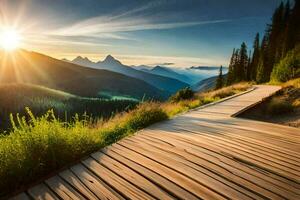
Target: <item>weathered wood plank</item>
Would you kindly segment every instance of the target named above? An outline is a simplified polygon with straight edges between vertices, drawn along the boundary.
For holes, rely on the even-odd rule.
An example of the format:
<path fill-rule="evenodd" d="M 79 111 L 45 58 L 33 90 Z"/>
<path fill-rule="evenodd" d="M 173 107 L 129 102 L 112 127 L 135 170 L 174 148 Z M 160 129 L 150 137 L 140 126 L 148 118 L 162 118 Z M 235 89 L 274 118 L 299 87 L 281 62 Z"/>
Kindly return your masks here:
<path fill-rule="evenodd" d="M 200 198 L 207 199 L 225 199 L 219 195 L 212 192 L 206 188 L 201 187 L 201 186 L 194 181 L 179 173 L 177 173 L 169 168 L 162 165 L 153 160 L 143 156 L 129 149 L 127 149 L 122 146 L 118 144 L 114 144 L 113 146 L 114 151 L 120 154 L 125 156 L 129 159 L 140 164 L 153 171 L 154 171 L 162 176 L 179 185 L 186 190 L 192 193 Z"/>
<path fill-rule="evenodd" d="M 220 149 L 215 147 L 209 146 L 204 143 L 199 143 L 189 139 L 182 136 L 179 138 L 175 137 L 171 134 L 161 132 L 158 138 L 169 142 L 176 146 L 179 144 L 185 148 L 187 152 L 191 154 L 198 155 L 202 157 L 207 157 L 207 159 L 216 163 L 220 163 L 221 165 L 225 164 L 230 166 L 235 167 L 239 170 L 245 171 L 246 173 L 253 174 L 257 173 L 259 175 L 260 173 L 262 177 L 272 177 L 273 181 L 277 181 L 283 184 L 283 183 L 288 184 L 286 188 L 294 188 L 293 191 L 299 191 L 300 187 L 299 183 L 290 180 L 286 177 L 278 175 L 277 173 L 273 173 L 254 166 L 243 163 L 226 154 Z M 158 134 L 150 132 L 148 133 L 142 133 L 156 138 Z"/>
<path fill-rule="evenodd" d="M 153 197 L 140 189 L 136 187 L 129 182 L 120 177 L 106 168 L 100 164 L 94 159 L 90 158 L 86 159 L 87 160 L 82 161 L 83 164 L 100 178 L 104 180 L 112 187 L 121 194 L 126 197 L 132 199 L 146 199 L 144 198 L 150 199 L 154 199 Z"/>
<path fill-rule="evenodd" d="M 101 180 L 93 174 L 86 168 L 82 165 L 80 164 L 74 165 L 76 166 L 71 167 L 71 171 L 84 183 L 86 187 L 87 187 L 100 199 L 122 199 L 122 197 L 117 194 L 112 190 Z"/>
<path fill-rule="evenodd" d="M 45 181 L 45 182 L 49 187 L 53 191 L 60 197 L 63 199 L 70 199 L 77 200 L 84 199 L 84 197 L 79 193 L 75 190 L 62 179 L 60 177 L 56 176 L 50 178 L 46 180 Z"/>
<path fill-rule="evenodd" d="M 72 187 L 77 189 L 85 198 L 90 199 L 97 199 L 97 197 L 92 193 L 88 187 L 84 185 L 81 181 L 74 173 L 69 170 L 66 170 L 58 174 L 62 178 L 71 185 L 72 185 Z"/>
<path fill-rule="evenodd" d="M 217 174 L 225 179 L 228 179 L 238 186 L 242 184 L 243 187 L 238 189 L 244 193 L 249 194 L 247 191 L 253 189 L 250 195 L 256 195 L 253 193 L 260 193 L 261 190 L 263 195 L 266 191 L 265 186 L 268 186 L 271 190 L 280 195 L 289 196 L 300 195 L 300 191 L 297 192 L 296 188 L 292 189 L 291 185 L 283 184 L 283 182 L 278 181 L 269 177 L 264 174 L 259 173 L 250 168 L 245 170 L 241 167 L 239 163 L 234 163 L 237 168 L 233 167 L 215 156 L 213 157 L 207 154 L 200 152 L 193 151 L 189 144 L 179 142 L 170 138 L 166 139 L 162 137 L 157 138 L 143 134 L 140 134 L 139 137 L 135 137 L 136 141 L 138 139 L 143 141 L 143 142 L 161 149 L 167 151 L 170 155 L 175 154 L 182 156 L 183 158 L 195 163 L 208 169 L 212 172 Z M 167 141 L 173 144 L 166 147 L 162 141 Z M 242 190 L 244 186 L 248 187 L 246 191 Z M 258 196 L 253 198 L 258 199 Z"/>
<path fill-rule="evenodd" d="M 138 174 L 129 168 L 120 163 L 116 161 L 104 154 L 100 152 L 95 153 L 90 156 L 92 157 L 100 163 L 121 177 L 142 190 L 158 199 L 173 199 L 172 197 L 142 176 Z"/>
<path fill-rule="evenodd" d="M 144 166 L 134 162 L 128 159 L 127 156 L 123 156 L 114 151 L 116 149 L 109 147 L 101 151 L 104 153 L 108 155 L 134 170 L 138 173 L 139 173 L 151 181 L 163 188 L 175 197 L 179 199 L 187 199 L 194 200 L 198 199 L 198 198 L 182 188 L 171 181 L 162 176 L 158 173 L 153 172 L 155 171 L 150 170 Z"/>
<path fill-rule="evenodd" d="M 189 163 L 185 160 L 180 159 L 174 155 L 170 156 L 167 156 L 166 153 L 162 152 L 150 147 L 145 148 L 137 142 L 131 142 L 128 138 L 127 140 L 123 140 L 120 144 L 143 155 L 152 159 L 156 159 L 159 163 L 182 174 L 195 181 L 199 183 L 198 187 L 204 191 L 210 192 L 214 192 L 225 197 L 228 195 L 234 198 L 248 199 L 250 198 L 238 192 L 234 189 L 227 186 L 226 184 L 222 183 L 218 180 L 214 179 L 204 172 L 205 170 L 198 168 L 193 163 Z"/>

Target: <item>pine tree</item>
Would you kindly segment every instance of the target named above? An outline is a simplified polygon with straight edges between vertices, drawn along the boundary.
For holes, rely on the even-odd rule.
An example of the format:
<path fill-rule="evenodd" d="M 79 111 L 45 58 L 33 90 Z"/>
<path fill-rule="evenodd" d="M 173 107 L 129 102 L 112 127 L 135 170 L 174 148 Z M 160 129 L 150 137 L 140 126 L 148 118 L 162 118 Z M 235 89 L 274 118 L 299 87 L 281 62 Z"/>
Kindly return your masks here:
<path fill-rule="evenodd" d="M 222 88 L 224 83 L 222 82 L 224 82 L 223 79 L 223 71 L 222 73 L 223 69 L 223 67 L 221 64 L 219 71 L 219 75 L 217 79 L 215 89 L 219 89 Z"/>
<path fill-rule="evenodd" d="M 239 73 L 240 57 L 240 49 L 236 49 L 234 56 L 233 67 L 233 83 L 235 83 L 239 81 Z"/>
<path fill-rule="evenodd" d="M 251 59 L 252 54 L 251 56 L 251 49 L 249 52 L 247 64 L 246 69 L 246 80 L 249 81 L 251 80 L 251 76 L 252 68 L 251 61 L 252 57 Z"/>
<path fill-rule="evenodd" d="M 299 27 L 300 21 L 300 0 L 295 0 L 295 3 L 293 8 L 290 12 L 290 15 L 288 19 L 287 25 L 287 29 L 285 37 L 285 41 L 284 56 L 290 50 L 291 50 L 296 47 L 296 45 L 300 43 L 300 25 Z"/>
<path fill-rule="evenodd" d="M 238 82 L 246 80 L 246 73 L 248 64 L 248 60 L 247 47 L 244 41 L 241 45 L 241 48 L 239 52 L 239 58 L 238 63 L 236 67 L 235 82 Z"/>
<path fill-rule="evenodd" d="M 251 71 L 250 80 L 256 80 L 257 70 L 257 68 L 259 63 L 260 53 L 260 41 L 259 37 L 260 39 L 259 33 L 257 33 L 254 41 L 253 48 L 253 55 L 251 61 Z"/>
<path fill-rule="evenodd" d="M 232 84 L 234 80 L 234 68 L 235 52 L 236 52 L 234 47 L 232 54 L 230 61 L 230 62 L 227 75 L 226 85 L 228 86 Z"/>
<path fill-rule="evenodd" d="M 267 80 L 266 71 L 266 67 L 268 63 L 268 57 L 267 53 L 268 43 L 268 31 L 267 29 L 265 36 L 263 37 L 262 44 L 260 50 L 259 61 L 258 61 L 256 77 L 256 81 L 259 83 L 266 82 Z"/>
<path fill-rule="evenodd" d="M 268 58 L 268 62 L 264 63 L 264 67 L 265 71 L 264 77 L 265 81 L 269 81 L 271 73 L 273 69 L 273 66 L 279 61 L 281 57 L 279 53 L 278 53 L 280 50 L 283 43 L 282 39 L 281 38 L 281 33 L 284 29 L 284 21 L 283 23 L 284 15 L 284 5 L 282 1 L 280 5 L 277 9 L 276 9 L 272 17 L 272 23 L 269 27 L 269 38 L 268 45 L 266 49 L 265 54 Z"/>

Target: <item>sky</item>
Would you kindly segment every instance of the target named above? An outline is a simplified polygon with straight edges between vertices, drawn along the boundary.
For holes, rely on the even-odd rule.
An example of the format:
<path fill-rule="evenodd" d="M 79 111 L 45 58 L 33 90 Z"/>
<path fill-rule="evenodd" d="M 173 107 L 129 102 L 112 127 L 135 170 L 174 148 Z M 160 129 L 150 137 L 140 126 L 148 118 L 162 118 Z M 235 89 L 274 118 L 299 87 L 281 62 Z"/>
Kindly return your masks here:
<path fill-rule="evenodd" d="M 21 36 L 21 48 L 43 53 L 59 59 L 63 58 L 72 59 L 78 55 L 87 57 L 94 61 L 103 60 L 108 53 L 128 65 L 154 65 L 165 64 L 171 67 L 204 66 L 211 66 L 228 65 L 233 48 L 239 46 L 244 40 L 251 48 L 256 31 L 263 34 L 266 24 L 270 22 L 271 16 L 275 8 L 281 0 L 0 0 L 0 31 L 5 27 L 12 27 L 18 31 Z"/>

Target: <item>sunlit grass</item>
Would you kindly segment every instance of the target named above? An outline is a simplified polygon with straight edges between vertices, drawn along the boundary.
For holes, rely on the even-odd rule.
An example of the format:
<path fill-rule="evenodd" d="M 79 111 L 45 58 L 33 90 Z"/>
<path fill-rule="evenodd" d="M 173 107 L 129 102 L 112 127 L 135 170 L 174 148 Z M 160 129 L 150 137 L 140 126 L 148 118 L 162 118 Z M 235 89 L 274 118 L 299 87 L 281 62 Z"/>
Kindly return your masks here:
<path fill-rule="evenodd" d="M 7 135 L 0 136 L 0 180 L 5 180 L 0 182 L 0 196 L 4 195 L 10 192 L 44 176 L 49 173 L 77 160 L 101 148 L 111 144 L 144 128 L 150 125 L 173 117 L 178 114 L 200 106 L 217 100 L 222 97 L 246 90 L 252 85 L 246 83 L 227 88 L 202 94 L 195 94 L 191 99 L 187 99 L 176 102 L 170 101 L 162 103 L 156 102 L 146 102 L 139 105 L 136 109 L 118 114 L 108 120 L 101 120 L 94 124 L 88 116 L 82 116 L 79 120 L 79 116 L 75 116 L 72 122 L 65 122 L 55 117 L 54 112 L 49 111 L 41 117 L 34 116 L 28 108 L 27 112 L 30 117 L 29 121 L 18 115 L 11 115 L 13 130 Z"/>

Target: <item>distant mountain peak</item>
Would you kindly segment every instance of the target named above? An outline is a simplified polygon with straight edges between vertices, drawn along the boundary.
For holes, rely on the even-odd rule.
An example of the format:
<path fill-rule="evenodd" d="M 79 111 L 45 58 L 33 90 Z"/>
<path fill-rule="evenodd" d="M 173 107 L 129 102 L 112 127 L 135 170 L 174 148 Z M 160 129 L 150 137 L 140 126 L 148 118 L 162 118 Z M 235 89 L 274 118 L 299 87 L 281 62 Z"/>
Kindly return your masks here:
<path fill-rule="evenodd" d="M 90 58 L 84 57 L 84 58 L 81 56 L 77 56 L 76 58 L 71 61 L 74 62 L 78 61 L 76 62 L 81 61 L 83 61 L 92 62 L 88 59 Z"/>
<path fill-rule="evenodd" d="M 122 63 L 118 60 L 113 57 L 114 56 L 108 55 L 106 57 L 102 62 L 102 63 L 107 64 L 113 64 L 122 65 Z"/>

